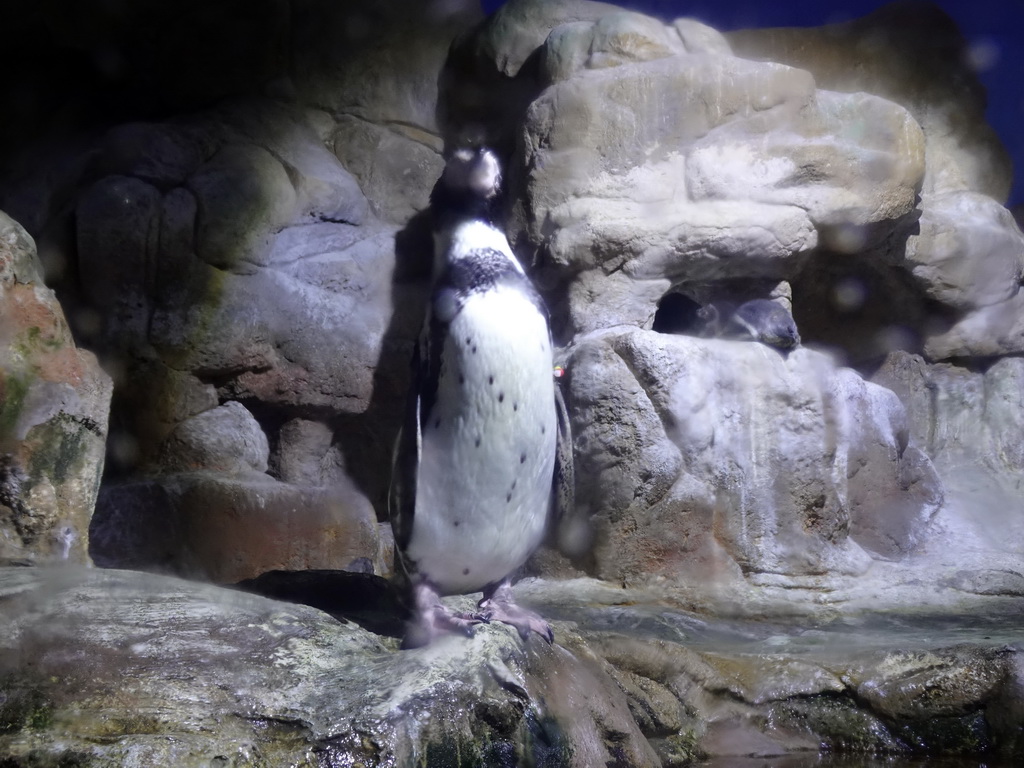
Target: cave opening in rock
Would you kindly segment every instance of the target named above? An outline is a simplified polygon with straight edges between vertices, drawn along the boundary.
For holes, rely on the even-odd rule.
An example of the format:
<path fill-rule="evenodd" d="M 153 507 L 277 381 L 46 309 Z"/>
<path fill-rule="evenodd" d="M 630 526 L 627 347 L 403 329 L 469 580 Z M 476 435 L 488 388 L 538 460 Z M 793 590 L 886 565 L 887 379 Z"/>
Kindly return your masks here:
<path fill-rule="evenodd" d="M 652 328 L 656 332 L 669 334 L 688 333 L 694 333 L 700 325 L 700 318 L 698 313 L 702 305 L 679 292 L 670 292 L 663 297 L 659 303 L 654 318 Z"/>

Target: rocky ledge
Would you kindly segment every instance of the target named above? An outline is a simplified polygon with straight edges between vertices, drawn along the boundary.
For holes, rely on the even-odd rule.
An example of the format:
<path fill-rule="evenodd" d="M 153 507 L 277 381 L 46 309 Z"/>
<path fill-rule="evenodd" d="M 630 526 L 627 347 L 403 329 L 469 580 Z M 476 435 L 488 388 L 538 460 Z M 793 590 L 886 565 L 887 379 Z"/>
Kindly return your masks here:
<path fill-rule="evenodd" d="M 1014 615 L 1020 616 L 1021 601 L 991 598 L 969 619 L 906 611 L 894 615 L 864 613 L 796 622 L 708 619 L 674 605 L 586 578 L 569 582 L 525 581 L 518 595 L 555 619 L 557 642 L 523 641 L 508 626 L 482 626 L 472 638 L 452 636 L 423 649 L 399 652 L 397 639 L 311 607 L 153 574 L 69 567 L 0 569 L 0 752 L 6 765 L 59 766 L 480 766 L 682 766 L 706 757 L 838 754 L 1020 756 L 1024 751 L 1024 649 Z M 324 579 L 350 579 L 347 592 L 382 589 L 382 579 L 338 572 Z"/>

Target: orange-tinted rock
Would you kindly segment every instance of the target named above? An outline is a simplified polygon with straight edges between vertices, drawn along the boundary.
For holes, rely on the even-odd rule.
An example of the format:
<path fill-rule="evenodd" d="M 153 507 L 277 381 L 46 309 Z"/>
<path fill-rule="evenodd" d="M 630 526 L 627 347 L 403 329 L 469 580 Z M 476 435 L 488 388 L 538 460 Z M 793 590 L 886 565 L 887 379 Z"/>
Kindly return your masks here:
<path fill-rule="evenodd" d="M 0 211 L 0 562 L 35 563 L 53 558 L 87 564 L 87 535 L 103 467 L 108 413 L 112 384 L 91 353 L 76 348 L 61 308 L 53 292 L 43 285 L 34 242 L 19 225 Z"/>

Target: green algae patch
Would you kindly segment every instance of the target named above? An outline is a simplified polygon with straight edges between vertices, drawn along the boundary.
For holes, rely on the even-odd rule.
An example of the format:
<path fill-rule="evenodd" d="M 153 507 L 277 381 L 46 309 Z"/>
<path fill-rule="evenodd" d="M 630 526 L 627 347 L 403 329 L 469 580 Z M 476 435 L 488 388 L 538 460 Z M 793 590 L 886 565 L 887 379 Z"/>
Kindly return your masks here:
<path fill-rule="evenodd" d="M 5 441 L 13 437 L 14 430 L 23 409 L 30 386 L 30 377 L 23 375 L 17 375 L 0 371 L 0 448 L 3 448 Z"/>
<path fill-rule="evenodd" d="M 29 464 L 29 475 L 35 481 L 45 476 L 56 484 L 63 483 L 76 473 L 82 460 L 88 453 L 88 441 L 92 438 L 92 434 L 86 426 L 68 414 L 60 413 L 48 422 L 33 428 L 26 439 L 35 446 Z"/>
<path fill-rule="evenodd" d="M 49 728 L 53 721 L 54 705 L 49 696 L 38 687 L 17 679 L 12 674 L 0 679 L 0 736 L 19 732 L 23 730 L 40 731 Z"/>
<path fill-rule="evenodd" d="M 37 352 L 52 352 L 65 348 L 65 342 L 60 338 L 52 334 L 45 334 L 39 326 L 31 326 L 17 338 L 12 347 L 21 357 L 27 360 L 31 360 Z"/>
<path fill-rule="evenodd" d="M 651 743 L 662 762 L 663 768 L 681 768 L 692 765 L 705 759 L 707 755 L 700 745 L 700 737 L 694 729 L 686 729 L 662 739 L 656 738 L 650 739 Z"/>
<path fill-rule="evenodd" d="M 825 749 L 832 752 L 866 754 L 902 754 L 910 751 L 905 743 L 894 735 L 883 721 L 873 714 L 858 707 L 854 700 L 848 696 L 828 694 L 779 702 L 771 708 L 769 718 L 777 727 L 809 735 L 819 740 Z"/>

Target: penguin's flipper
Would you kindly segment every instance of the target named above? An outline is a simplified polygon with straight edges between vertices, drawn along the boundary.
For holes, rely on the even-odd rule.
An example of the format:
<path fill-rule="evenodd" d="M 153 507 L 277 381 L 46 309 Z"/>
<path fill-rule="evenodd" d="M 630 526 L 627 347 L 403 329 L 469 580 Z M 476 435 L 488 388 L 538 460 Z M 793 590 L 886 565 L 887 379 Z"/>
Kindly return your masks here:
<path fill-rule="evenodd" d="M 573 514 L 575 505 L 575 479 L 572 430 L 569 415 L 560 383 L 557 379 L 554 387 L 557 422 L 557 433 L 555 463 L 553 478 L 553 523 L 557 526 L 559 522 Z"/>
<path fill-rule="evenodd" d="M 388 500 L 388 509 L 396 546 L 396 560 L 400 560 L 412 532 L 417 476 L 422 451 L 420 378 L 422 366 L 420 348 L 417 344 L 412 363 L 412 376 L 415 385 L 407 401 L 404 419 L 396 440 L 392 463 L 392 472 Z"/>
<path fill-rule="evenodd" d="M 553 544 L 561 553 L 571 558 L 582 557 L 593 544 L 593 532 L 592 525 L 586 510 L 577 508 L 575 490 L 574 447 L 570 418 L 562 390 L 564 378 L 556 379 L 555 400 L 557 419 L 557 437 L 551 501 L 551 513 L 549 521 L 549 544 Z"/>
<path fill-rule="evenodd" d="M 403 424 L 397 439 L 393 459 L 392 475 L 388 502 L 389 514 L 395 538 L 396 563 L 400 562 L 407 572 L 411 570 L 404 554 L 412 534 L 415 509 L 418 472 L 422 454 L 422 425 L 435 405 L 441 369 L 441 353 L 448 330 L 448 323 L 438 317 L 437 307 L 439 292 L 435 292 L 431 305 L 431 310 L 415 346 L 411 363 L 411 391 L 407 401 Z"/>

